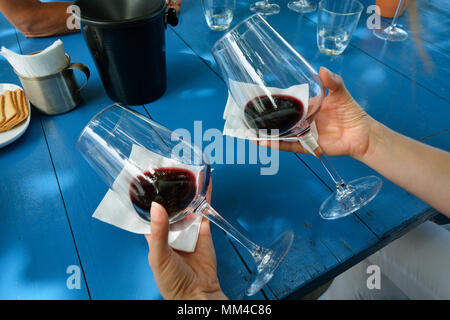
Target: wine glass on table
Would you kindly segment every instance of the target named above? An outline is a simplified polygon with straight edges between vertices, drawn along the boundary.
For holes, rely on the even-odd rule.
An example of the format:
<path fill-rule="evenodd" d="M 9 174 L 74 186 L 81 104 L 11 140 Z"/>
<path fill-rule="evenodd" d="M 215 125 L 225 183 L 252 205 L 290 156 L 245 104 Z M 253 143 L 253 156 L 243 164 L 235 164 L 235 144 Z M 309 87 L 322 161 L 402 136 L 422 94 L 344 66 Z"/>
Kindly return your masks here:
<path fill-rule="evenodd" d="M 150 210 L 152 201 L 156 201 L 166 208 L 169 218 L 169 223 L 174 223 L 192 214 L 202 215 L 217 225 L 247 249 L 258 265 L 252 281 L 246 292 L 247 296 L 255 294 L 271 279 L 275 271 L 284 259 L 293 242 L 293 233 L 289 231 L 285 232 L 268 248 L 257 245 L 243 235 L 210 206 L 206 199 L 206 193 L 210 180 L 210 166 L 208 160 L 201 150 L 187 142 L 170 130 L 143 116 L 123 106 L 116 104 L 106 108 L 89 121 L 78 139 L 77 148 L 106 184 L 112 189 L 125 201 L 131 201 L 137 214 L 143 221 L 150 222 Z M 136 148 L 150 153 L 159 158 L 170 159 L 170 162 L 153 162 L 156 163 L 172 163 L 166 166 L 145 167 L 137 163 L 132 154 Z"/>
<path fill-rule="evenodd" d="M 399 17 L 402 7 L 406 5 L 406 0 L 400 0 L 397 7 L 394 17 L 390 25 L 386 27 L 381 27 L 383 28 L 373 30 L 373 34 L 377 37 L 383 40 L 392 41 L 405 41 L 408 37 L 408 33 L 397 25 Z"/>
<path fill-rule="evenodd" d="M 315 117 L 319 111 L 324 97 L 324 91 L 318 74 L 306 60 L 259 15 L 253 15 L 236 26 L 217 41 L 212 50 L 213 55 L 221 71 L 233 99 L 242 112 L 243 118 L 247 128 L 256 131 L 258 140 L 272 140 L 287 139 L 299 142 L 318 158 L 334 182 L 336 189 L 322 204 L 319 210 L 320 215 L 325 219 L 334 219 L 345 216 L 359 209 L 373 199 L 381 188 L 381 178 L 370 176 L 353 180 L 348 183 L 338 174 L 322 151 L 311 129 Z M 303 90 L 307 86 L 307 98 L 302 99 L 297 96 L 276 93 L 287 89 L 292 91 L 292 86 L 302 86 Z"/>
<path fill-rule="evenodd" d="M 315 11 L 317 7 L 317 5 L 314 1 L 310 0 L 293 0 L 288 3 L 288 8 L 296 12 L 303 13 L 307 13 Z"/>
<path fill-rule="evenodd" d="M 278 14 L 280 10 L 280 6 L 274 3 L 270 3 L 269 0 L 262 0 L 252 4 L 250 7 L 250 10 L 256 13 L 258 13 L 264 15 L 269 15 Z"/>

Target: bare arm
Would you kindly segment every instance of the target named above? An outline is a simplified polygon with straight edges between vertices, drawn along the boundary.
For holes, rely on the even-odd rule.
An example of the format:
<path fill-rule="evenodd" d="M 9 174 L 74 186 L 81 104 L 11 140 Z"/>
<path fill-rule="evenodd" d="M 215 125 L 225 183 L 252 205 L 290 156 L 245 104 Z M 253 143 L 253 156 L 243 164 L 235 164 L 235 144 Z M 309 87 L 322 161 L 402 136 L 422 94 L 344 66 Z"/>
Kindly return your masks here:
<path fill-rule="evenodd" d="M 68 6 L 72 5 L 72 2 L 56 2 L 42 3 L 38 0 L 0 0 L 0 10 L 9 21 L 22 33 L 27 37 L 32 38 L 66 34 L 79 31 L 76 29 L 72 30 L 68 30 L 66 22 L 70 15 L 66 12 Z"/>
<path fill-rule="evenodd" d="M 370 136 L 369 148 L 363 156 L 355 157 L 404 189 L 420 198 L 450 218 L 450 153 L 424 144 L 404 136 L 391 130 L 383 125 L 373 120 Z"/>

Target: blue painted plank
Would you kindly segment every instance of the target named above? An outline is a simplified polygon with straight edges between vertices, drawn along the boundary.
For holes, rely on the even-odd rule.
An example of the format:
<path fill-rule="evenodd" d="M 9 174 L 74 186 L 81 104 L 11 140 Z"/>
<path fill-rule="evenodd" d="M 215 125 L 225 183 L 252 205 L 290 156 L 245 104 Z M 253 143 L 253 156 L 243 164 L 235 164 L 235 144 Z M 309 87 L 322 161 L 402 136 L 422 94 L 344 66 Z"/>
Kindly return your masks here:
<path fill-rule="evenodd" d="M 69 290 L 65 283 L 70 275 L 65 272 L 70 265 L 80 266 L 68 221 L 41 125 L 39 115 L 33 110 L 29 127 L 22 137 L 8 146 L 0 149 L 0 295 L 0 299 L 89 299 L 82 272 L 80 272 L 80 289 Z M 14 30 L 0 14 L 0 26 L 1 44 L 17 51 L 18 45 Z M 18 79 L 4 59 L 0 57 L 0 82 L 20 84 Z"/>
<path fill-rule="evenodd" d="M 16 36 L 16 32 L 14 28 L 6 19 L 1 12 L 0 14 L 0 46 L 4 46 L 8 48 L 17 52 L 20 51 L 18 43 Z M 10 64 L 2 57 L 0 57 L 0 71 L 11 71 Z M 4 81 L 0 79 L 1 82 L 6 82 Z"/>
<path fill-rule="evenodd" d="M 43 116 L 43 124 L 66 206 L 85 272 L 92 299 L 161 299 L 147 261 L 147 245 L 143 236 L 129 233 L 95 220 L 91 216 L 106 191 L 105 185 L 75 149 L 76 140 L 87 122 L 99 111 L 112 103 L 105 93 L 92 59 L 80 34 L 62 37 L 67 52 L 74 61 L 85 63 L 91 69 L 91 79 L 83 91 L 84 103 L 76 109 L 66 114 L 55 116 Z M 232 298 L 242 298 L 248 273 L 232 246 L 224 237 L 222 233 L 214 230 L 213 235 L 217 250 L 219 277 L 225 293 Z M 26 39 L 19 37 L 24 52 L 31 52 L 44 48 L 57 38 L 37 39 Z M 171 64 L 182 62 L 174 61 L 169 54 L 168 59 Z M 145 110 L 141 107 L 134 108 L 145 115 Z M 260 294 L 253 298 L 263 299 L 264 295 Z M 171 43 L 179 41 L 175 38 L 167 41 Z"/>

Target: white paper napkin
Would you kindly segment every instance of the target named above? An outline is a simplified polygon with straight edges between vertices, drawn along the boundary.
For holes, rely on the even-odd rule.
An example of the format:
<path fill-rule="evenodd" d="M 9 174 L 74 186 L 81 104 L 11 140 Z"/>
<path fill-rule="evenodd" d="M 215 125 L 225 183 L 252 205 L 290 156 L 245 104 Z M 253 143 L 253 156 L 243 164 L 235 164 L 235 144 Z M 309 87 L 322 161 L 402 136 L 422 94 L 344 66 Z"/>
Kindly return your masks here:
<path fill-rule="evenodd" d="M 36 77 L 51 74 L 59 70 L 68 65 L 69 62 L 65 54 L 63 42 L 58 39 L 49 47 L 36 54 L 30 55 L 24 55 L 18 54 L 2 46 L 0 54 L 6 58 L 6 59 L 16 71 L 16 72 L 25 77 Z"/>
<path fill-rule="evenodd" d="M 150 234 L 150 223 L 145 221 L 138 216 L 128 196 L 124 196 L 117 192 L 119 183 L 126 183 L 123 185 L 129 185 L 133 178 L 124 173 L 127 172 L 125 167 L 116 179 L 116 180 L 104 197 L 94 213 L 93 217 L 102 221 L 131 232 L 141 234 Z M 169 245 L 178 250 L 189 252 L 194 252 L 197 241 L 199 230 L 202 219 L 201 215 L 191 214 L 184 219 L 169 226 Z M 133 145 L 131 153 L 128 160 L 135 163 L 139 168 L 147 168 L 145 169 L 168 167 L 176 167 L 186 169 L 190 171 L 195 175 L 202 169 L 201 167 L 186 165 L 172 159 L 166 158 L 158 154 L 137 145 Z"/>
<path fill-rule="evenodd" d="M 223 133 L 225 135 L 243 139 L 256 140 L 268 140 L 267 136 L 262 138 L 258 137 L 255 130 L 249 129 L 245 122 L 243 109 L 238 106 L 229 92 L 226 106 L 224 111 L 223 118 L 225 122 Z M 246 92 L 246 97 L 255 97 L 263 95 L 272 94 L 288 95 L 297 98 L 303 103 L 304 107 L 303 118 L 308 114 L 309 90 L 309 84 L 303 84 L 292 86 L 286 89 L 282 89 L 273 87 L 267 87 L 268 92 L 259 86 L 254 84 L 238 82 L 230 80 L 230 88 L 237 87 L 238 92 Z M 309 129 L 312 135 L 306 136 L 300 141 L 303 147 L 312 154 L 314 154 L 313 150 L 314 150 L 318 147 L 317 140 L 319 135 L 314 121 Z M 285 141 L 298 141 L 298 137 L 289 137 L 278 139 Z"/>

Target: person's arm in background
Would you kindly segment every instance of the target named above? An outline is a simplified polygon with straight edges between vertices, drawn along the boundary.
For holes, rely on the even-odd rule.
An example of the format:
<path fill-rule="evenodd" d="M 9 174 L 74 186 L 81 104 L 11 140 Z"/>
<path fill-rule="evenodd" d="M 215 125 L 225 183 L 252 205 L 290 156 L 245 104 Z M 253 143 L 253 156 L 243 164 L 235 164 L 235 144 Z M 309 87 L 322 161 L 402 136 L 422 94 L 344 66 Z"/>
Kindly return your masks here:
<path fill-rule="evenodd" d="M 166 0 L 167 6 L 167 8 L 165 9 L 174 8 L 177 12 L 178 14 L 180 11 L 181 1 L 183 0 Z"/>
<path fill-rule="evenodd" d="M 317 114 L 316 123 L 319 134 L 318 141 L 326 155 L 345 155 L 350 156 L 364 163 L 378 172 L 388 179 L 421 199 L 450 218 L 450 153 L 424 144 L 404 136 L 391 130 L 368 115 L 352 97 L 345 87 L 341 77 L 332 73 L 325 68 L 321 68 L 319 74 L 323 84 L 329 91 L 322 104 L 322 110 Z M 285 142 L 280 142 L 279 148 L 286 151 L 299 152 L 305 152 L 299 143 Z M 270 142 L 260 142 L 261 145 L 270 146 Z"/>
<path fill-rule="evenodd" d="M 71 15 L 71 13 L 67 13 L 67 8 L 74 3 L 70 2 L 49 2 L 43 3 L 38 0 L 0 0 L 0 12 L 25 36 L 30 38 L 43 37 L 67 34 L 68 33 L 78 32 L 78 29 L 67 29 L 67 20 Z"/>

